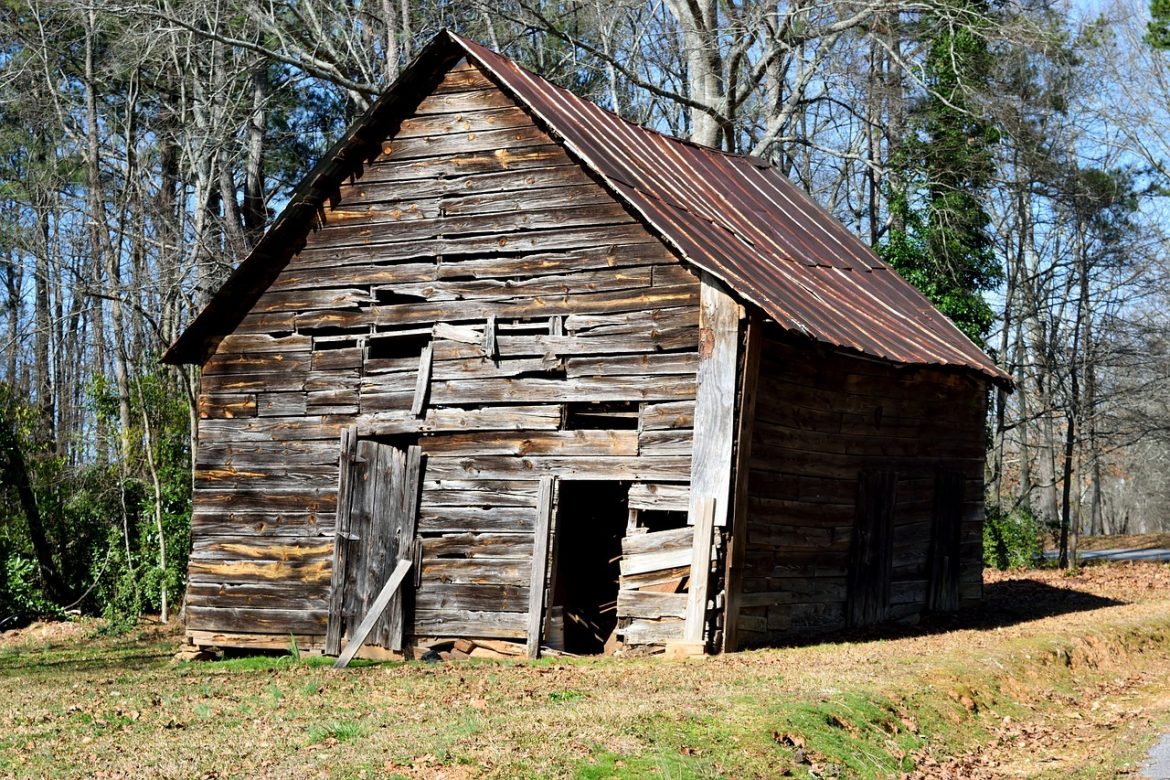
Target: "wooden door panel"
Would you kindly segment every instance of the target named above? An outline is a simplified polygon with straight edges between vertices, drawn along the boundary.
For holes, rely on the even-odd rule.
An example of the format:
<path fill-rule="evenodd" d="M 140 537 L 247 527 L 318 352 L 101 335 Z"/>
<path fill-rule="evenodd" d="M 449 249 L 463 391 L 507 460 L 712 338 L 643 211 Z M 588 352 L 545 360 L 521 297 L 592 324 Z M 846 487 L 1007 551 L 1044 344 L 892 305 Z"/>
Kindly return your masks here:
<path fill-rule="evenodd" d="M 886 618 L 889 606 L 893 553 L 894 510 L 896 493 L 896 472 L 883 470 L 864 471 L 859 477 L 854 532 L 850 550 L 846 610 L 847 623 L 851 626 L 862 626 L 880 623 Z"/>
<path fill-rule="evenodd" d="M 367 439 L 358 439 L 351 434 L 344 437 L 339 484 L 337 536 L 326 653 L 340 653 L 341 642 L 362 621 L 400 559 L 412 557 L 416 529 L 421 456 L 419 446 L 399 447 Z M 367 643 L 397 650 L 402 649 L 409 595 L 404 586 L 396 594 L 370 633 Z"/>

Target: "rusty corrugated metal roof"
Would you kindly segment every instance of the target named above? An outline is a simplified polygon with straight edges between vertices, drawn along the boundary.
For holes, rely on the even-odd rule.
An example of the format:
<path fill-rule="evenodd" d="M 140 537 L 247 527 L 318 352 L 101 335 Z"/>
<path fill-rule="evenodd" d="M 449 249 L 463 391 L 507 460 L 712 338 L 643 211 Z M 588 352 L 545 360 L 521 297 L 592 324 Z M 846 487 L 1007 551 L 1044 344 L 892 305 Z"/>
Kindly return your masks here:
<path fill-rule="evenodd" d="M 827 344 L 896 363 L 941 365 L 972 369 L 1006 385 L 1011 379 L 917 291 L 877 258 L 864 243 L 767 163 L 673 138 L 629 122 L 524 69 L 507 58 L 445 30 L 431 41 L 391 88 L 354 125 L 306 177 L 265 236 L 162 359 L 171 363 L 203 363 L 223 336 L 232 331 L 285 264 L 315 223 L 314 215 L 337 185 L 377 152 L 378 143 L 457 57 L 466 56 L 522 105 L 588 169 L 682 257 L 715 276 L 788 329 Z"/>
<path fill-rule="evenodd" d="M 686 259 L 718 278 L 785 327 L 831 345 L 898 363 L 958 366 L 977 370 L 1000 382 L 1011 382 L 1007 375 L 910 284 L 882 262 L 866 245 L 768 163 L 674 138 L 634 124 L 522 68 L 510 59 L 454 34 L 449 34 L 475 63 L 539 119 L 541 123 Z"/>

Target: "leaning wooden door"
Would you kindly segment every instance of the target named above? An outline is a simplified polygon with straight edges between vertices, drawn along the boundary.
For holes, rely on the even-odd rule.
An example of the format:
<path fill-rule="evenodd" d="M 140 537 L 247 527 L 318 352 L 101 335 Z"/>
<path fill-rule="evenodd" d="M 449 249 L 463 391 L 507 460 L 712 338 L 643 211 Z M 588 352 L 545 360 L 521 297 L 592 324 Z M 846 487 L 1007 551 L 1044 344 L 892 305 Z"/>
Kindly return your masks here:
<path fill-rule="evenodd" d="M 334 564 L 325 653 L 337 655 L 341 649 L 341 644 L 360 623 L 400 559 L 413 557 L 416 532 L 420 471 L 420 448 L 416 446 L 400 447 L 356 437 L 349 431 L 342 438 Z M 367 643 L 398 651 L 402 649 L 408 603 L 408 591 L 404 583 L 370 633 Z"/>

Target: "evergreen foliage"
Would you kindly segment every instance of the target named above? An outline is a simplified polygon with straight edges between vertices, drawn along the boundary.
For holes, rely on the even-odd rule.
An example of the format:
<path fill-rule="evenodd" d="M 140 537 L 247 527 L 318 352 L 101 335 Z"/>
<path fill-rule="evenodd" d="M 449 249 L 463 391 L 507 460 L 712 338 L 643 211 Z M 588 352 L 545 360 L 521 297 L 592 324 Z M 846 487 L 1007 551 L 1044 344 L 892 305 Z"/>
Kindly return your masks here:
<path fill-rule="evenodd" d="M 1147 26 L 1146 42 L 1153 48 L 1165 51 L 1170 50 L 1170 0 L 1151 0 L 1150 5 L 1151 20 Z"/>
<path fill-rule="evenodd" d="M 913 131 L 893 162 L 903 184 L 890 193 L 891 230 L 878 250 L 883 259 L 916 287 L 977 344 L 981 344 L 995 317 L 981 294 L 995 286 L 1001 275 L 988 230 L 990 219 L 981 198 L 995 171 L 992 150 L 998 139 L 996 128 L 979 114 L 971 94 L 985 84 L 991 69 L 991 55 L 975 21 L 957 26 L 949 15 L 930 18 L 925 24 L 927 51 L 924 68 L 928 93 L 912 110 Z M 971 2 L 960 1 L 951 11 L 974 21 L 984 19 L 988 10 L 978 0 Z"/>

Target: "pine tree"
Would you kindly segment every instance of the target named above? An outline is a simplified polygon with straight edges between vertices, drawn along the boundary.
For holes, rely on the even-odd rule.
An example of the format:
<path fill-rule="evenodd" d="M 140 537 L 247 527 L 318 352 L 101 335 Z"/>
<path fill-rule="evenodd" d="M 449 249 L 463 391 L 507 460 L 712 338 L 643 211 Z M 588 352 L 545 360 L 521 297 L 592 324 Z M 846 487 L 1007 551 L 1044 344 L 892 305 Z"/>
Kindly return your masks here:
<path fill-rule="evenodd" d="M 1147 26 L 1146 42 L 1153 48 L 1161 50 L 1170 50 L 1170 0 L 1151 0 L 1150 4 L 1151 20 Z"/>
<path fill-rule="evenodd" d="M 976 343 L 981 343 L 993 320 L 992 311 L 980 293 L 991 289 L 1001 277 L 988 231 L 990 220 L 980 198 L 995 173 L 991 150 L 997 141 L 997 130 L 974 109 L 971 92 L 985 83 L 992 64 L 989 49 L 974 20 L 984 19 L 987 9 L 979 2 L 961 2 L 945 16 L 934 16 L 925 24 L 927 49 L 924 68 L 928 93 L 912 111 L 914 134 L 905 144 L 893 164 L 902 167 L 903 190 L 890 193 L 891 229 L 878 251 L 885 260 L 915 286 Z"/>

